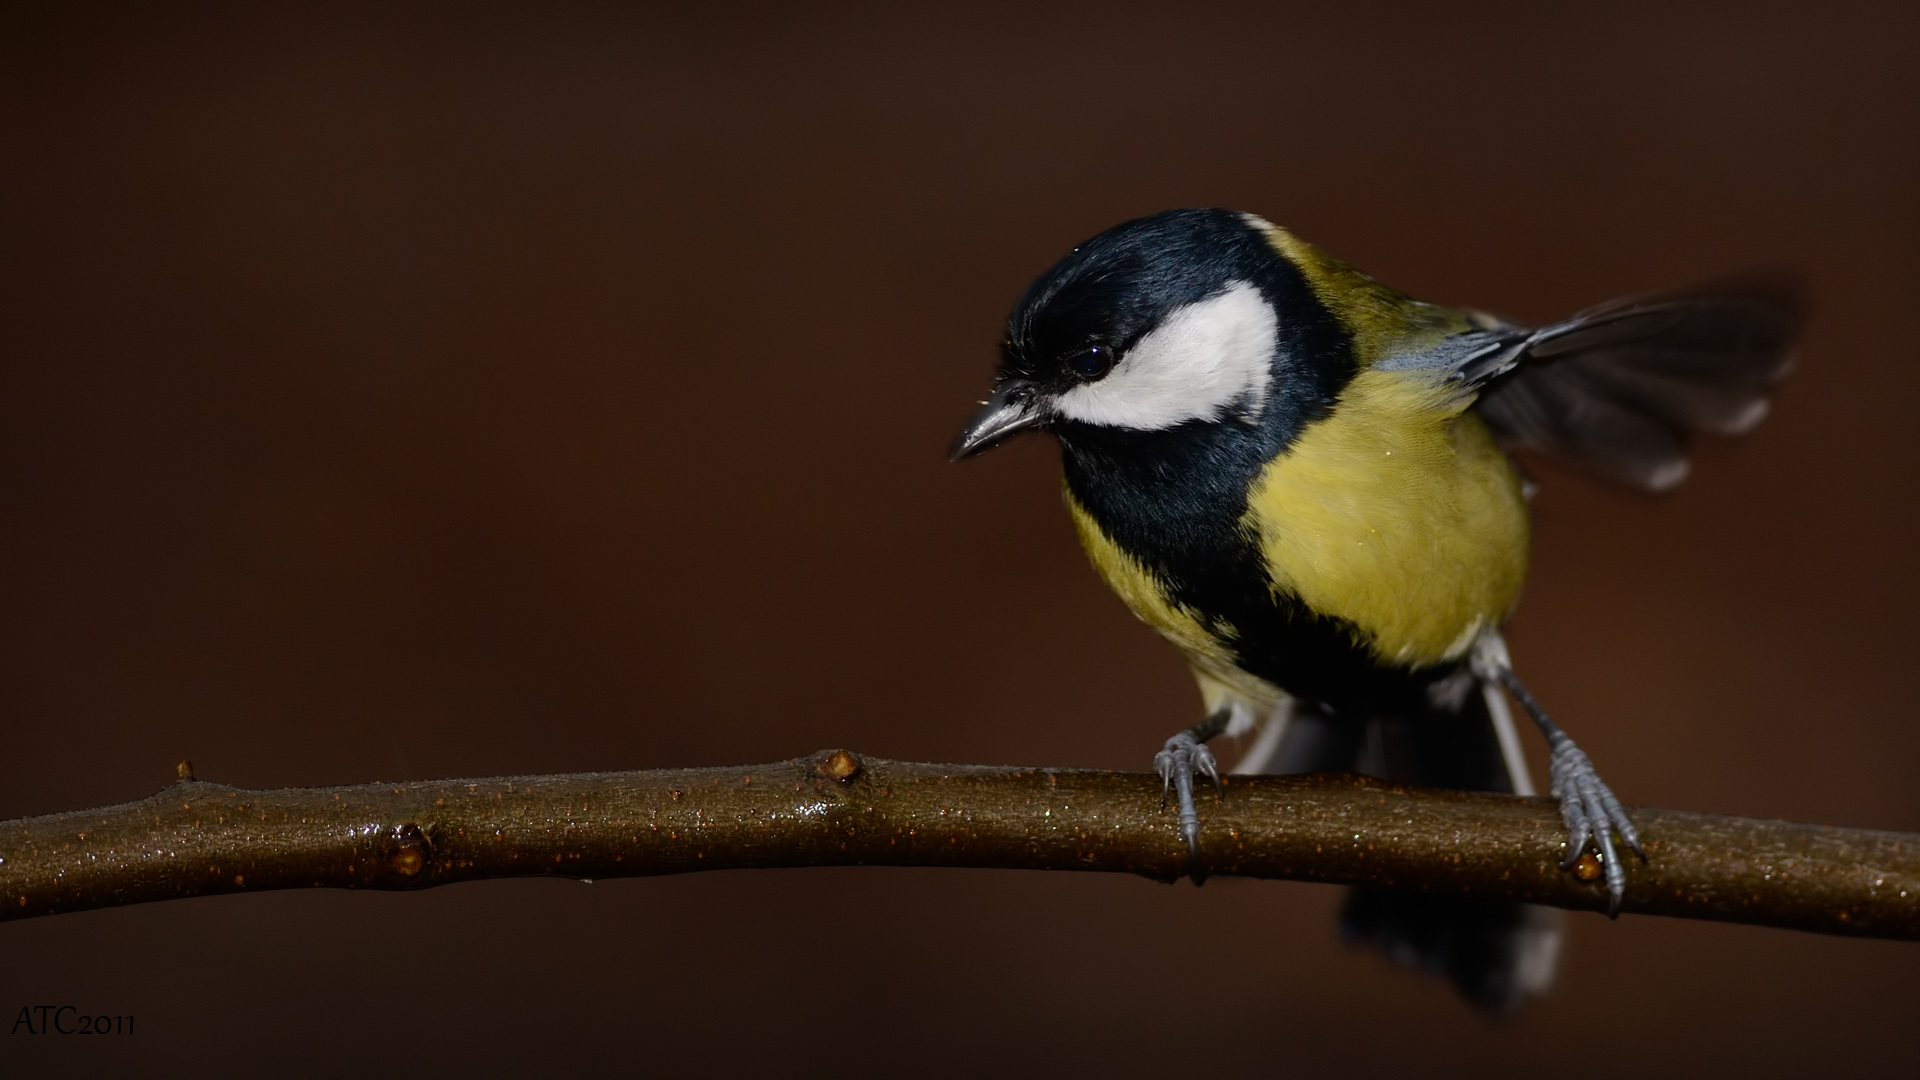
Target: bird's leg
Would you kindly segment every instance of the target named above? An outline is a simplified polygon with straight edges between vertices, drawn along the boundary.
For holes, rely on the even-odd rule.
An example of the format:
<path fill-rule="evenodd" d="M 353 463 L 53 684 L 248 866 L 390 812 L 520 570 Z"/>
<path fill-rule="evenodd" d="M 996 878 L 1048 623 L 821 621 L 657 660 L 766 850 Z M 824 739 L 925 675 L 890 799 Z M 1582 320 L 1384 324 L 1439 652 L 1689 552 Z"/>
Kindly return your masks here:
<path fill-rule="evenodd" d="M 1194 726 L 1169 738 L 1161 751 L 1154 756 L 1154 767 L 1163 782 L 1162 811 L 1166 808 L 1169 789 L 1177 794 L 1180 832 L 1187 844 L 1191 859 L 1198 859 L 1199 820 L 1193 796 L 1193 777 L 1202 772 L 1214 781 L 1218 797 L 1225 797 L 1215 757 L 1205 742 L 1227 730 L 1232 717 L 1231 707 L 1222 707 Z"/>
<path fill-rule="evenodd" d="M 1560 800 L 1563 819 L 1569 832 L 1568 847 L 1561 869 L 1569 869 L 1578 862 L 1590 838 L 1597 844 L 1602 858 L 1610 900 L 1609 917 L 1617 917 L 1624 893 L 1626 875 L 1612 842 L 1615 831 L 1644 863 L 1647 858 L 1632 823 L 1618 799 L 1600 777 L 1588 757 L 1552 720 L 1506 664 L 1491 665 L 1491 674 L 1533 718 L 1551 748 L 1550 793 Z"/>

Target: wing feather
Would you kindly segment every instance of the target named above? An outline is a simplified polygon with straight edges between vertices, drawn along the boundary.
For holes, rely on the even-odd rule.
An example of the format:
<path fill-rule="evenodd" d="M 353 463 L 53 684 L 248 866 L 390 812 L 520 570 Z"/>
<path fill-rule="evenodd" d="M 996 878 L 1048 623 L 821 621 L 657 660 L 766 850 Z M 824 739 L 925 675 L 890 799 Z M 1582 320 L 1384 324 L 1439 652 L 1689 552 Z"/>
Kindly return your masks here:
<path fill-rule="evenodd" d="M 1481 390 L 1476 408 L 1506 448 L 1536 450 L 1581 464 L 1642 489 L 1661 491 L 1678 484 L 1687 474 L 1686 443 L 1692 433 L 1739 434 L 1766 415 L 1771 387 L 1789 368 L 1789 350 L 1801 320 L 1796 290 L 1775 279 L 1705 287 L 1682 293 L 1617 301 L 1533 332 L 1515 331 L 1475 351 L 1456 376 Z"/>

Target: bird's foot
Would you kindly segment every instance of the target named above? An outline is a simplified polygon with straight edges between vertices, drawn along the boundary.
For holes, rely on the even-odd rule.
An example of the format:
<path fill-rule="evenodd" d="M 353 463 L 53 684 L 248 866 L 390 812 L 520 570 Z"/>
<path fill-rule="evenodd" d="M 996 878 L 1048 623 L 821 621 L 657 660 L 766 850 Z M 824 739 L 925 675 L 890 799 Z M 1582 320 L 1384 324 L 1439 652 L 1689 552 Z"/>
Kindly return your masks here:
<path fill-rule="evenodd" d="M 1199 819 L 1193 795 L 1194 776 L 1204 774 L 1212 780 L 1220 797 L 1225 795 L 1215 756 L 1202 739 L 1192 730 L 1179 733 L 1167 740 L 1162 750 L 1155 755 L 1154 766 L 1163 783 L 1162 811 L 1166 808 L 1169 790 L 1177 794 L 1180 833 L 1187 845 L 1191 859 L 1198 860 Z"/>
<path fill-rule="evenodd" d="M 1646 857 L 1635 828 L 1616 796 L 1599 776 L 1587 755 L 1563 734 L 1551 739 L 1550 792 L 1560 800 L 1561 810 L 1568 833 L 1567 850 L 1561 869 L 1571 869 L 1579 862 L 1590 839 L 1597 845 L 1603 865 L 1609 898 L 1609 917 L 1617 917 L 1625 890 L 1625 870 L 1616 852 L 1613 839 L 1615 831 L 1644 864 Z"/>

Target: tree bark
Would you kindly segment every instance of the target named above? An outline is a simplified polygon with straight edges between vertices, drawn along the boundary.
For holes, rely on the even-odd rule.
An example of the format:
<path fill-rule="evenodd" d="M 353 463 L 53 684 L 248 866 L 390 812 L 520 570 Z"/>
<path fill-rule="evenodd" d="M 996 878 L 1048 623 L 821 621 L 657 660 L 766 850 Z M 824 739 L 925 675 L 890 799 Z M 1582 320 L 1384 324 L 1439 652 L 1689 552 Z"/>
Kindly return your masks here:
<path fill-rule="evenodd" d="M 181 782 L 137 803 L 0 823 L 0 919 L 203 895 L 300 887 L 412 889 L 483 878 L 538 875 L 593 879 L 727 869 L 838 865 L 938 866 L 1129 872 L 1161 880 L 1226 875 L 1372 885 L 1602 911 L 1607 907 L 1600 866 L 1591 853 L 1564 871 L 1565 831 L 1553 800 L 1401 787 L 1353 775 L 1230 776 L 1224 800 L 1204 797 L 1200 859 L 1191 866 L 1155 777 L 1146 774 L 906 763 L 828 750 L 809 757 L 754 766 L 456 780 L 254 791 L 195 781 L 183 762 Z M 1649 861 L 1629 860 L 1624 912 L 1719 920 L 1847 935 L 1920 940 L 1920 835 L 1808 825 L 1634 807 Z"/>

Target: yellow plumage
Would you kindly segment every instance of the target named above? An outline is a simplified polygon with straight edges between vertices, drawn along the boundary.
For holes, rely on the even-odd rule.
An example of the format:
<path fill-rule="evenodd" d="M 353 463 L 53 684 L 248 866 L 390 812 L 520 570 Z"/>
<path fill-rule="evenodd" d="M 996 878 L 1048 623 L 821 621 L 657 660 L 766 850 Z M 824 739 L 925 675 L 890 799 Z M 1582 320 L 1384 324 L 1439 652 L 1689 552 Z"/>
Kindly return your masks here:
<path fill-rule="evenodd" d="M 1352 623 L 1358 640 L 1382 660 L 1413 667 L 1459 658 L 1480 630 L 1502 622 L 1517 600 L 1527 570 L 1529 521 L 1518 477 L 1483 422 L 1465 408 L 1470 402 L 1421 371 L 1373 371 L 1357 374 L 1328 418 L 1312 425 L 1263 471 L 1250 494 L 1245 525 L 1258 536 L 1274 586 L 1298 597 L 1314 611 Z"/>

